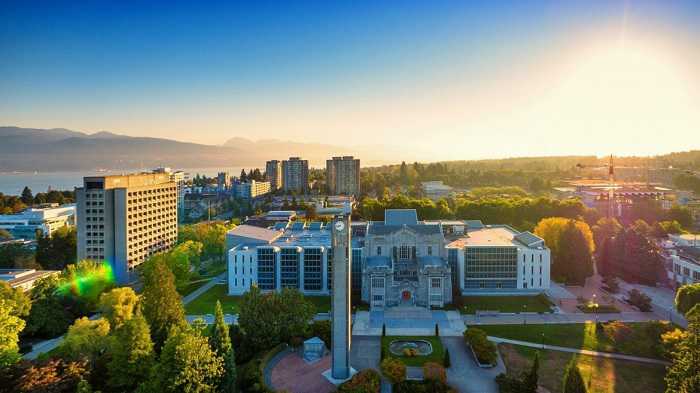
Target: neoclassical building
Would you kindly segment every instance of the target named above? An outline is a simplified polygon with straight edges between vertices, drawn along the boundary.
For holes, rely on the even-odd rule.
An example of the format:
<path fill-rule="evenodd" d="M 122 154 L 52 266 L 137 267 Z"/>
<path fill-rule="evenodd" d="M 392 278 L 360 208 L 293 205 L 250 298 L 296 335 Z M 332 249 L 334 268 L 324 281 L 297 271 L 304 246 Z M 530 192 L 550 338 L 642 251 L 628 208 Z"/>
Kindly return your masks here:
<path fill-rule="evenodd" d="M 549 274 L 550 254 L 542 239 L 528 232 L 519 232 L 505 225 L 485 226 L 479 221 L 419 221 L 415 209 L 386 209 L 384 221 L 353 222 L 350 251 L 352 291 L 360 293 L 362 299 L 374 309 L 402 305 L 441 307 L 452 302 L 453 293 L 470 294 L 506 294 L 539 293 L 549 288 Z M 332 289 L 333 252 L 329 229 L 319 222 L 305 223 L 296 221 L 267 228 L 244 225 L 234 228 L 227 234 L 229 295 L 241 295 L 254 284 L 264 290 L 279 290 L 286 287 L 296 288 L 308 295 L 329 295 Z"/>

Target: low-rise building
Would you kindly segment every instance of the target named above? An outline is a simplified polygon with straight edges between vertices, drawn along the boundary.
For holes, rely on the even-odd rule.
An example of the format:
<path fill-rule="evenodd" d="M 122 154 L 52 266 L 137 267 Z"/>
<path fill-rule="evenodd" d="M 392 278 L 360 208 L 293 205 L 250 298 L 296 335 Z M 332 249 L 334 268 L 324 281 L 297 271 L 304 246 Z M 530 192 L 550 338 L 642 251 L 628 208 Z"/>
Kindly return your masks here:
<path fill-rule="evenodd" d="M 57 270 L 40 270 L 38 271 L 34 269 L 0 269 L 0 280 L 7 282 L 12 288 L 20 288 L 26 292 L 32 289 L 36 281 L 42 278 L 61 273 Z"/>
<path fill-rule="evenodd" d="M 446 185 L 441 181 L 429 181 L 427 182 L 422 182 L 421 184 L 422 190 L 426 197 L 433 200 L 438 200 L 442 198 L 446 198 L 450 196 L 453 191 L 453 187 Z"/>
<path fill-rule="evenodd" d="M 700 235 L 694 234 L 669 234 L 668 236 L 670 241 L 674 243 L 676 246 L 685 247 L 689 247 L 700 248 Z"/>
<path fill-rule="evenodd" d="M 71 227 L 75 226 L 76 220 L 76 205 L 70 204 L 60 206 L 57 204 L 46 204 L 26 209 L 20 213 L 7 215 L 0 215 L 0 229 L 5 229 L 16 239 L 35 240 L 37 231 L 41 231 L 44 236 L 49 236 L 58 229 L 64 227 Z"/>
<path fill-rule="evenodd" d="M 259 181 L 252 180 L 245 182 L 238 182 L 233 185 L 233 191 L 234 197 L 244 199 L 252 199 L 269 194 L 271 191 L 271 183 L 267 181 Z"/>
<path fill-rule="evenodd" d="M 453 288 L 458 288 L 461 294 L 515 294 L 544 292 L 550 285 L 550 251 L 542 239 L 528 232 L 519 232 L 505 225 L 487 226 L 476 220 L 460 221 L 419 221 L 415 209 L 386 209 L 384 221 L 351 222 L 351 243 L 350 250 L 352 290 L 360 293 L 362 299 L 375 309 L 399 305 L 435 306 L 441 307 L 452 302 Z M 329 228 L 320 222 L 282 221 L 289 218 L 280 216 L 284 219 L 265 228 L 242 225 L 227 234 L 229 295 L 238 295 L 246 292 L 253 285 L 268 291 L 289 287 L 298 289 L 308 295 L 328 295 L 332 289 L 333 250 Z"/>
<path fill-rule="evenodd" d="M 692 247 L 678 247 L 670 252 L 670 257 L 672 264 L 672 269 L 669 273 L 669 277 L 673 280 L 676 285 L 680 286 L 695 283 L 700 283 L 700 249 Z"/>

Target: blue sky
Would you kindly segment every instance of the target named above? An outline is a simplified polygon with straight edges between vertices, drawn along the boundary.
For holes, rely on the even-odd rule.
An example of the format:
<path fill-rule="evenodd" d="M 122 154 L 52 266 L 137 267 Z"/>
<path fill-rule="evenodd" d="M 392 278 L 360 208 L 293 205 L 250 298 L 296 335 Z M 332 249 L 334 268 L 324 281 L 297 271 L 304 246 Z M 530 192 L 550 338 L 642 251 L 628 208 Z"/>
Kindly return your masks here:
<path fill-rule="evenodd" d="M 0 9 L 3 22 L 0 26 L 0 87 L 5 93 L 0 100 L 0 123 L 30 127 L 64 127 L 87 131 L 110 130 L 131 135 L 147 135 L 214 144 L 235 136 L 328 142 L 329 131 L 342 135 L 349 144 L 388 144 L 406 136 L 407 149 L 421 154 L 442 151 L 450 158 L 460 158 L 472 140 L 489 145 L 488 134 L 501 138 L 523 134 L 519 124 L 492 120 L 560 97 L 581 99 L 580 90 L 568 91 L 571 70 L 607 51 L 609 43 L 629 39 L 636 51 L 633 58 L 661 63 L 639 78 L 647 78 L 663 69 L 669 72 L 667 84 L 679 87 L 661 89 L 681 107 L 698 93 L 697 89 L 679 91 L 680 86 L 698 81 L 700 42 L 700 2 L 625 1 L 536 1 L 470 2 L 461 1 L 243 2 L 116 2 L 4 1 Z M 537 137 L 552 136 L 555 143 L 545 148 L 486 149 L 473 156 L 489 156 L 573 153 L 583 149 L 553 132 L 567 133 L 560 123 L 539 124 L 546 107 L 532 111 L 515 116 Z M 414 139 L 430 133 L 459 143 L 428 148 Z M 700 121 L 691 113 L 663 112 L 663 116 L 690 116 L 678 132 L 692 130 Z M 639 118 L 620 125 L 631 130 L 602 153 L 623 148 Z M 643 153 L 653 153 L 657 149 L 674 149 L 673 145 L 659 146 L 651 141 L 633 147 Z M 568 113 L 571 108 L 551 107 L 552 111 Z M 584 114 L 571 112 L 570 119 L 580 119 Z M 580 153 L 591 154 L 592 145 Z M 634 108 L 623 108 L 630 117 Z M 648 129 L 649 137 L 658 129 Z"/>

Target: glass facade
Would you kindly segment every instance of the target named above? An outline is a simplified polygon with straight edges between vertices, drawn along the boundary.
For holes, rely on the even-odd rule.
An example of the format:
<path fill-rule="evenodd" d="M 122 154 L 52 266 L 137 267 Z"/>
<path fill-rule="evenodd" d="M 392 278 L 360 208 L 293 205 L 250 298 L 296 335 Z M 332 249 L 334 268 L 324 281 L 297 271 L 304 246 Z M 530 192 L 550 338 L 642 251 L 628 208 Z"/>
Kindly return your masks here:
<path fill-rule="evenodd" d="M 327 278 L 328 290 L 332 289 L 332 279 L 333 275 L 332 273 L 332 269 L 333 263 L 332 265 L 333 255 L 333 249 L 329 248 L 327 252 Z"/>
<path fill-rule="evenodd" d="M 304 289 L 314 291 L 322 289 L 322 253 L 320 248 L 306 248 L 304 251 Z"/>
<path fill-rule="evenodd" d="M 276 285 L 275 253 L 273 249 L 267 248 L 257 248 L 258 270 L 258 287 L 263 290 L 274 290 Z"/>
<path fill-rule="evenodd" d="M 362 249 L 353 249 L 352 252 L 351 277 L 351 283 L 353 291 L 361 291 L 362 283 Z"/>
<path fill-rule="evenodd" d="M 517 287 L 517 247 L 467 247 L 465 254 L 465 262 L 464 285 L 465 289 L 511 289 Z"/>
<path fill-rule="evenodd" d="M 281 288 L 299 288 L 299 254 L 296 248 L 282 248 L 280 255 L 281 281 Z"/>

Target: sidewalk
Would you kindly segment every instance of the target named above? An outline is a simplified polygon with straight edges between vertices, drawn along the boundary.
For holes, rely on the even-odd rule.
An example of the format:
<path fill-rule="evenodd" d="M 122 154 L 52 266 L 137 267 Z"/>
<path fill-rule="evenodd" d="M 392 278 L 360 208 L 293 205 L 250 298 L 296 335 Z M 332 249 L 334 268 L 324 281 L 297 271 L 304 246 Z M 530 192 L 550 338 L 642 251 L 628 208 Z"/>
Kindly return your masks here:
<path fill-rule="evenodd" d="M 594 351 L 589 350 L 540 344 L 517 340 L 488 336 L 489 340 L 496 343 L 504 343 L 529 347 L 533 348 L 544 349 L 563 352 L 583 354 L 584 355 L 608 358 L 625 360 L 646 363 L 664 365 L 669 365 L 669 362 L 661 360 L 614 353 Z"/>
<path fill-rule="evenodd" d="M 646 322 L 656 320 L 665 320 L 665 317 L 653 312 L 646 313 L 642 312 L 623 312 L 621 313 L 601 313 L 597 314 L 575 313 L 547 313 L 543 314 L 531 313 L 512 314 L 504 313 L 496 315 L 482 316 L 467 314 L 462 315 L 462 319 L 466 325 L 480 325 L 535 324 L 556 324 L 577 323 L 596 322 L 594 321 L 605 322 L 615 320 L 623 322 Z"/>

